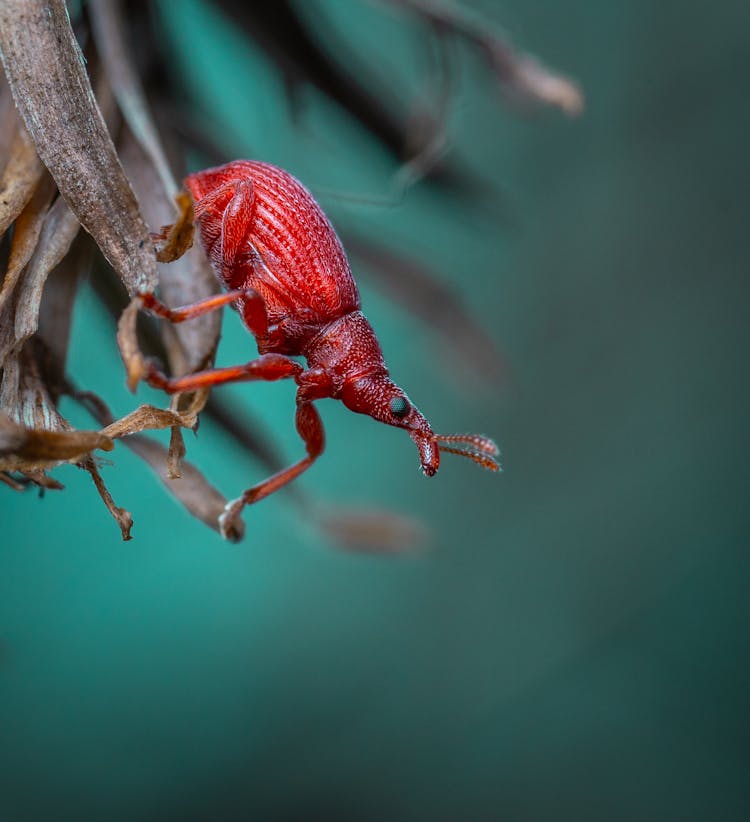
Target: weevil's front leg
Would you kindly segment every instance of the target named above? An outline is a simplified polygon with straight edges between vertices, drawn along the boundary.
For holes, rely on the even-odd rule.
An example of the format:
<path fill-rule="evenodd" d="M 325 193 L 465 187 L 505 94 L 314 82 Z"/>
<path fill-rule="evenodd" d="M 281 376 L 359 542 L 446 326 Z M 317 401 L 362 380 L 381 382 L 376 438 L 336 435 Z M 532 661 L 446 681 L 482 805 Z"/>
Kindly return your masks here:
<path fill-rule="evenodd" d="M 255 201 L 254 188 L 251 181 L 242 179 L 233 184 L 234 190 L 233 195 L 222 215 L 221 250 L 223 264 L 230 267 L 234 265 L 241 254 L 247 252 L 247 241 L 251 234 Z"/>
<path fill-rule="evenodd" d="M 195 219 L 199 221 L 204 245 L 215 270 L 220 271 L 233 267 L 247 248 L 247 241 L 251 235 L 255 201 L 253 182 L 245 178 L 227 181 L 198 200 L 194 206 Z"/>
<path fill-rule="evenodd" d="M 236 180 L 227 183 L 201 199 L 195 207 L 195 216 L 205 221 L 204 230 L 211 234 L 212 227 L 219 232 L 210 244 L 214 253 L 218 252 L 222 265 L 232 265 L 245 248 L 251 225 L 254 202 L 253 184 L 246 180 Z M 178 323 L 201 316 L 211 311 L 241 299 L 245 299 L 245 312 L 250 315 L 250 330 L 257 336 L 265 337 L 267 333 L 267 323 L 265 307 L 259 294 L 251 289 L 240 289 L 212 296 L 192 304 L 173 309 L 169 308 L 152 293 L 140 294 L 143 308 L 156 316 Z M 152 235 L 155 240 L 162 239 L 168 241 L 170 234 L 183 228 L 187 213 L 192 220 L 193 212 L 192 208 L 187 212 L 183 211 L 177 223 L 162 228 L 161 233 Z M 178 255 L 166 259 L 158 258 L 162 262 L 177 259 Z"/>
<path fill-rule="evenodd" d="M 152 364 L 148 364 L 145 379 L 152 387 L 161 389 L 170 394 L 196 391 L 200 389 L 232 382 L 255 381 L 274 381 L 287 378 L 297 378 L 303 371 L 302 366 L 290 358 L 280 354 L 268 353 L 243 365 L 231 367 L 210 369 L 178 378 L 169 378 Z"/>
<path fill-rule="evenodd" d="M 243 299 L 243 316 L 250 331 L 258 340 L 266 340 L 268 333 L 268 322 L 267 313 L 264 301 L 261 295 L 253 289 L 239 289 L 211 296 L 191 304 L 171 309 L 155 297 L 154 293 L 142 293 L 140 297 L 143 309 L 158 317 L 166 319 L 173 323 L 179 323 L 199 317 L 214 310 Z"/>
<path fill-rule="evenodd" d="M 255 199 L 252 181 L 245 179 L 234 179 L 226 182 L 202 197 L 194 205 L 188 193 L 180 192 L 176 199 L 180 213 L 175 223 L 161 227 L 160 232 L 151 235 L 157 250 L 157 261 L 165 263 L 171 262 L 182 256 L 192 245 L 194 220 L 200 220 L 204 242 L 212 259 L 225 265 L 232 265 L 240 253 L 245 250 L 245 242 L 249 235 L 252 223 Z"/>
<path fill-rule="evenodd" d="M 301 398 L 298 393 L 296 417 L 296 428 L 306 447 L 307 455 L 296 463 L 247 490 L 238 498 L 227 504 L 225 512 L 219 518 L 220 531 L 226 539 L 232 524 L 236 520 L 245 506 L 255 503 L 283 487 L 309 468 L 323 451 L 325 442 L 324 431 L 320 416 L 312 403 Z"/>

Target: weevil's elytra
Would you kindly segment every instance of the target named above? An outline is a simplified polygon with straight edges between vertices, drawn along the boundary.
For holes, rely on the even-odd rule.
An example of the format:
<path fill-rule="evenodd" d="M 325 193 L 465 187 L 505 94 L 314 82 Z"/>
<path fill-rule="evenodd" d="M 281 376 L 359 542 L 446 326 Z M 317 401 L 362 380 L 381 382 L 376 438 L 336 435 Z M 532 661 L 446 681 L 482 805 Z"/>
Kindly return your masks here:
<path fill-rule="evenodd" d="M 296 424 L 307 450 L 307 457 L 252 488 L 228 506 L 222 520 L 226 529 L 243 507 L 269 495 L 301 473 L 324 451 L 323 425 L 313 403 L 322 398 L 338 398 L 352 411 L 369 415 L 379 421 L 406 430 L 418 448 L 422 471 L 429 477 L 438 471 L 441 451 L 462 455 L 491 470 L 499 469 L 494 441 L 479 435 L 437 435 L 403 390 L 390 379 L 376 334 L 361 310 L 360 298 L 345 251 L 331 223 L 309 191 L 288 172 L 266 163 L 241 160 L 190 175 L 184 182 L 194 201 L 194 214 L 200 237 L 213 269 L 229 293 L 183 309 L 168 310 L 151 295 L 143 295 L 146 308 L 177 322 L 234 301 L 246 326 L 256 339 L 260 357 L 242 366 L 212 370 L 172 380 L 151 367 L 147 381 L 172 393 L 233 381 L 293 378 L 298 386 Z M 305 369 L 289 356 L 303 356 L 309 366 Z"/>

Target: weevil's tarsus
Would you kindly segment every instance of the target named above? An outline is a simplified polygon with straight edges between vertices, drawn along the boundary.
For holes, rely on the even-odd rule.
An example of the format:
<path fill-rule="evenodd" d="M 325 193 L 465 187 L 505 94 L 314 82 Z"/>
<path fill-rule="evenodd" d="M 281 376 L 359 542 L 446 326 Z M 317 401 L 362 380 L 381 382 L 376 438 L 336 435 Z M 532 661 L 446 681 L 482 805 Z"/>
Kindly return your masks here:
<path fill-rule="evenodd" d="M 177 206 L 178 216 L 175 222 L 161 227 L 159 232 L 150 235 L 155 247 L 157 261 L 161 263 L 168 263 L 173 262 L 182 257 L 193 245 L 194 233 L 194 218 L 192 200 L 186 192 L 182 191 L 175 196 L 175 202 Z"/>

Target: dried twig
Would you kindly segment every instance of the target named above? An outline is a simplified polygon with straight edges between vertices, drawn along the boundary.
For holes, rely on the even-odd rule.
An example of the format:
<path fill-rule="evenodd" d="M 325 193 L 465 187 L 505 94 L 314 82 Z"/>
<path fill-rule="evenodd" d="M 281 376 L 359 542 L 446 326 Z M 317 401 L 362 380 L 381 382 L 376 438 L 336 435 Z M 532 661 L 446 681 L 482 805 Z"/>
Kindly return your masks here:
<path fill-rule="evenodd" d="M 145 436 L 135 433 L 150 428 L 163 428 L 174 423 L 168 412 L 145 405 L 121 421 L 115 421 L 109 409 L 101 398 L 91 392 L 81 392 L 70 389 L 71 395 L 85 406 L 90 413 L 104 426 L 103 431 L 114 437 L 122 438 L 123 443 L 146 462 L 160 478 L 167 488 L 186 508 L 191 514 L 215 530 L 219 531 L 219 519 L 227 504 L 227 500 L 215 487 L 210 484 L 199 470 L 189 462 L 182 462 L 180 478 L 171 476 L 167 449 L 159 443 Z M 236 520 L 226 536 L 231 541 L 238 541 L 243 537 L 244 527 L 241 520 Z"/>
<path fill-rule="evenodd" d="M 93 93 L 80 49 L 74 37 L 63 0 L 5 0 L 0 5 L 0 55 L 15 102 L 41 159 L 52 175 L 61 193 L 80 222 L 92 236 L 131 294 L 154 290 L 156 284 L 156 263 L 150 238 L 131 188 L 124 174 Z"/>
<path fill-rule="evenodd" d="M 453 34 L 461 37 L 479 50 L 496 76 L 506 94 L 513 100 L 554 106 L 571 116 L 580 115 L 584 106 L 584 98 L 580 86 L 572 80 L 546 67 L 535 57 L 516 50 L 508 40 L 500 35 L 492 24 L 482 16 L 451 0 L 378 0 L 415 13 L 431 26 L 438 34 Z"/>

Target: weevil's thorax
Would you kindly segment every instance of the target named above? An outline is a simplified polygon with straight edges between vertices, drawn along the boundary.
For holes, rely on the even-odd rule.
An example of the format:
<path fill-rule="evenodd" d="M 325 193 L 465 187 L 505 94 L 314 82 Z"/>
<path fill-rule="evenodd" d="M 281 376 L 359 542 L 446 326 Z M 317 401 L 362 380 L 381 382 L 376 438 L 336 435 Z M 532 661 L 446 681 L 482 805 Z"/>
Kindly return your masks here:
<path fill-rule="evenodd" d="M 308 343 L 303 352 L 311 369 L 318 368 L 325 370 L 331 377 L 340 390 L 345 382 L 354 380 L 361 376 L 375 374 L 388 374 L 380 345 L 374 330 L 361 311 L 353 311 L 322 327 L 319 333 Z"/>

